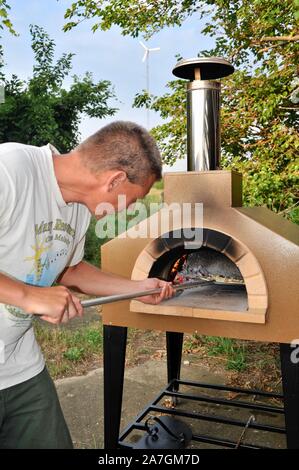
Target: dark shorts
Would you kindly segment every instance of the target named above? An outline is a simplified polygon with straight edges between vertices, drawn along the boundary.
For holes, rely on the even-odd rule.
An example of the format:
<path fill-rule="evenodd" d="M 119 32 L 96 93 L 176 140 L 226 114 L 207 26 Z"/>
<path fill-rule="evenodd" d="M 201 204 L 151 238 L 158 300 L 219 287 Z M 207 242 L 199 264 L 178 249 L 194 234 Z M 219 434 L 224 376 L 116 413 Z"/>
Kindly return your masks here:
<path fill-rule="evenodd" d="M 71 437 L 64 418 L 59 402 L 55 386 L 46 368 L 40 374 L 22 383 L 0 391 L 0 449 L 15 449 L 19 448 L 38 449 L 68 449 L 73 447 Z"/>

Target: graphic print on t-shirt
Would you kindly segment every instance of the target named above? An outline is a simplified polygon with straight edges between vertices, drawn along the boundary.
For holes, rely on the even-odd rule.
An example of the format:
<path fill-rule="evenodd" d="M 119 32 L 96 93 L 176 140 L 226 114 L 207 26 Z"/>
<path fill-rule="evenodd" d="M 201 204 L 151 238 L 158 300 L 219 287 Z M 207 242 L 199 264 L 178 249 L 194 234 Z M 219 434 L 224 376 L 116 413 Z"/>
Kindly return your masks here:
<path fill-rule="evenodd" d="M 54 221 L 46 222 L 43 221 L 39 224 L 35 224 L 35 245 L 31 245 L 32 255 L 24 257 L 24 261 L 28 263 L 28 271 L 25 277 L 24 282 L 31 285 L 38 286 L 51 286 L 65 267 L 66 263 L 66 259 L 69 252 L 68 247 L 72 246 L 72 241 L 75 236 L 75 230 L 67 223 L 58 218 Z M 24 311 L 14 306 L 6 305 L 6 308 L 15 319 L 15 326 L 24 326 L 24 321 L 31 321 L 32 315 L 24 313 Z M 56 248 L 55 251 L 51 250 L 54 244 Z M 57 245 L 61 245 L 61 248 L 57 250 Z"/>
<path fill-rule="evenodd" d="M 35 281 L 39 283 L 41 279 L 44 267 L 46 266 L 46 261 L 43 261 L 43 254 L 47 252 L 52 246 L 52 242 L 49 246 L 44 246 L 44 242 L 40 240 L 36 236 L 36 243 L 34 246 L 30 245 L 34 252 L 33 256 L 28 256 L 24 258 L 24 261 L 33 261 L 33 266 L 29 274 L 27 274 L 26 282 L 30 282 L 30 283 L 34 282 L 35 277 Z"/>
<path fill-rule="evenodd" d="M 54 221 L 43 222 L 35 225 L 35 245 L 31 245 L 32 255 L 24 257 L 24 261 L 28 262 L 30 267 L 25 280 L 26 283 L 38 286 L 51 286 L 57 277 L 62 271 L 66 264 L 66 258 L 69 252 L 69 248 L 72 244 L 75 234 L 75 229 L 69 224 L 58 218 Z M 56 245 L 56 251 L 52 250 L 53 245 Z M 57 244 L 62 246 L 57 251 Z"/>

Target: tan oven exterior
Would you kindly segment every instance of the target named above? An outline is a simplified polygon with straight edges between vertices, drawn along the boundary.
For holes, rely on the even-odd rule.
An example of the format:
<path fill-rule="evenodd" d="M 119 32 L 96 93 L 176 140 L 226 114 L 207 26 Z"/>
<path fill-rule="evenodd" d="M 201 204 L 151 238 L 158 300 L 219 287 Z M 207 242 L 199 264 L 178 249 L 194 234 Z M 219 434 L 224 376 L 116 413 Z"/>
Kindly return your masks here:
<path fill-rule="evenodd" d="M 103 321 L 104 325 L 125 326 L 144 329 L 155 329 L 163 331 L 184 332 L 274 342 L 288 342 L 299 338 L 299 227 L 264 207 L 242 207 L 242 179 L 239 173 L 227 171 L 211 171 L 207 172 L 167 173 L 164 179 L 164 200 L 167 204 L 176 203 L 203 203 L 203 224 L 206 235 L 205 245 L 222 252 L 236 263 L 244 279 L 248 296 L 248 312 L 232 312 L 220 310 L 204 310 L 199 307 L 191 309 L 163 307 L 163 303 L 157 306 L 146 305 L 138 301 L 123 301 L 103 306 Z M 171 249 L 173 245 L 159 250 L 159 238 L 163 233 L 163 209 L 140 223 L 138 229 L 148 228 L 150 222 L 156 224 L 158 236 L 152 239 L 150 235 L 144 238 L 117 237 L 102 247 L 102 269 L 133 279 L 142 279 L 146 278 L 152 265 L 163 250 Z M 182 225 L 176 226 L 174 220 L 172 230 L 182 228 Z M 191 219 L 191 227 L 195 223 Z M 224 236 L 217 237 L 217 233 Z"/>

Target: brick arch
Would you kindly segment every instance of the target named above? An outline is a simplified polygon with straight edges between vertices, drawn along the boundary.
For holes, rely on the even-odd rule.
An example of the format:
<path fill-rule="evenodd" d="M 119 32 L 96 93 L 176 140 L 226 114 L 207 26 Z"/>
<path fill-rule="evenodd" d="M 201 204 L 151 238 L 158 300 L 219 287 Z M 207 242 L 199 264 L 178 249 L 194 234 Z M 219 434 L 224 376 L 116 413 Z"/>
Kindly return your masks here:
<path fill-rule="evenodd" d="M 257 310 L 266 313 L 268 305 L 268 296 L 265 278 L 260 265 L 253 253 L 239 240 L 228 234 L 209 228 L 204 228 L 203 231 L 202 247 L 208 247 L 225 255 L 237 266 L 243 278 L 247 292 L 248 298 L 248 310 Z M 132 279 L 137 280 L 145 279 L 148 275 L 153 265 L 160 256 L 173 249 L 182 246 L 187 247 L 190 241 L 184 238 L 183 231 L 179 229 L 178 238 L 167 236 L 170 235 L 175 235 L 174 231 L 168 234 L 164 234 L 147 244 L 143 251 L 139 254 L 132 272 Z"/>

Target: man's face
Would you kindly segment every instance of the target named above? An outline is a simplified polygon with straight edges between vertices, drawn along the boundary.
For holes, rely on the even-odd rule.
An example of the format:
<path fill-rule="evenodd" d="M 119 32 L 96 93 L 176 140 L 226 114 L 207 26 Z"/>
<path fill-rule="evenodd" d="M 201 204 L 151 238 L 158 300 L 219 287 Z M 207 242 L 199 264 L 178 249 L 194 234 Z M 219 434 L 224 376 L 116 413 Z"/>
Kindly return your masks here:
<path fill-rule="evenodd" d="M 100 186 L 98 190 L 95 191 L 93 199 L 89 208 L 95 215 L 98 220 L 107 214 L 115 212 L 119 212 L 127 208 L 136 202 L 136 200 L 144 198 L 155 181 L 155 177 L 152 175 L 147 178 L 142 184 L 131 183 L 128 179 L 125 172 L 115 172 L 107 176 L 107 180 L 104 185 Z"/>

